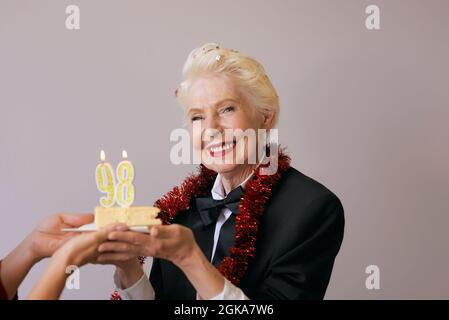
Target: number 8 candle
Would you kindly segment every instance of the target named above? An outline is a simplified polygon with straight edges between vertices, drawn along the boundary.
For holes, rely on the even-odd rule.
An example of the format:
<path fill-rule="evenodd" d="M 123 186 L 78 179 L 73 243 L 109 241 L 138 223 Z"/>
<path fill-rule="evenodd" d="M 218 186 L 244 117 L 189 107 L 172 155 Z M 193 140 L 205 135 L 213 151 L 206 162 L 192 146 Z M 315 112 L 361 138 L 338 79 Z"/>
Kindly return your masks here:
<path fill-rule="evenodd" d="M 123 161 L 118 164 L 116 173 L 118 181 L 116 195 L 117 204 L 123 207 L 130 207 L 134 201 L 135 193 L 133 182 L 134 178 L 134 168 L 131 162 L 127 160 L 127 152 L 123 149 L 122 154 Z"/>

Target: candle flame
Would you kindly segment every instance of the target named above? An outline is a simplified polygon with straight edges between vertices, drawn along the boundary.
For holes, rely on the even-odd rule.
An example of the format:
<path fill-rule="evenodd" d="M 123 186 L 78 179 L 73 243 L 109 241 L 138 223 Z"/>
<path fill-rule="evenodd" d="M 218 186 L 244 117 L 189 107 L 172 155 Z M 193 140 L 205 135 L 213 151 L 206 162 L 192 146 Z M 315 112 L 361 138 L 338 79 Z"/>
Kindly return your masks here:
<path fill-rule="evenodd" d="M 128 157 L 127 151 L 125 150 L 123 150 L 122 153 L 122 157 L 123 159 L 127 159 Z"/>
<path fill-rule="evenodd" d="M 105 151 L 103 150 L 101 150 L 100 155 L 100 159 L 103 163 L 104 162 L 106 157 L 105 156 Z"/>

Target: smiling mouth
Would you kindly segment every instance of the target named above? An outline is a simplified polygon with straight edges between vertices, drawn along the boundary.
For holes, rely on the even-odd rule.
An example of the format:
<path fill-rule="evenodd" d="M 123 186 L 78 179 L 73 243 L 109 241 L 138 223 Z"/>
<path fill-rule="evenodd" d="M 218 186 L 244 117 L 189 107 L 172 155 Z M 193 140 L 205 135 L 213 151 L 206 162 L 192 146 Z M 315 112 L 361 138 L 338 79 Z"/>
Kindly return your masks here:
<path fill-rule="evenodd" d="M 236 144 L 235 138 L 233 141 L 228 142 L 224 142 L 220 144 L 214 144 L 210 146 L 207 147 L 207 150 L 212 157 L 223 157 L 229 152 L 233 150 Z"/>

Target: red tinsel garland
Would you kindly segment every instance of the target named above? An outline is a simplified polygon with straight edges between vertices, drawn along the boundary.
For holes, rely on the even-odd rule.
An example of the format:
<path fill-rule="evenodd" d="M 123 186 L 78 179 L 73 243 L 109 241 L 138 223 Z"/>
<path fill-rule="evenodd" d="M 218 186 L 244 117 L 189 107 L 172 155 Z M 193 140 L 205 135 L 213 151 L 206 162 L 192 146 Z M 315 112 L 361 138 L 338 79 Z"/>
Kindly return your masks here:
<path fill-rule="evenodd" d="M 234 246 L 230 250 L 230 256 L 224 258 L 218 268 L 221 274 L 237 287 L 248 269 L 249 259 L 255 257 L 257 235 L 259 227 L 260 218 L 264 212 L 266 203 L 270 198 L 273 187 L 281 177 L 282 173 L 286 171 L 290 166 L 290 157 L 279 148 L 278 166 L 277 173 L 270 175 L 265 175 L 260 173 L 260 167 L 256 168 L 253 173 L 255 178 L 249 180 L 245 186 L 243 195 L 240 202 L 240 211 L 236 218 L 236 233 Z M 217 173 L 211 170 L 207 169 L 204 165 L 200 165 L 199 173 L 195 175 L 190 175 L 179 187 L 175 187 L 161 198 L 155 202 L 155 206 L 161 210 L 159 217 L 163 222 L 163 224 L 171 224 L 175 216 L 179 213 L 188 209 L 191 200 L 195 197 L 208 196 Z M 120 294 L 116 290 L 111 296 L 111 300 L 120 300 Z M 141 263 L 144 264 L 144 257 L 139 257 Z"/>

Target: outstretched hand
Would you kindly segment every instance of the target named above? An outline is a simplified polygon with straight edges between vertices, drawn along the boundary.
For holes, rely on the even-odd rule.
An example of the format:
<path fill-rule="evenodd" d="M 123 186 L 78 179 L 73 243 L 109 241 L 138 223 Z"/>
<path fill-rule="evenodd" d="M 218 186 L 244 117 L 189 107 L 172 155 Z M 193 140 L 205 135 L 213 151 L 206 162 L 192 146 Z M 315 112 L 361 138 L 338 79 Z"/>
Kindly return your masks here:
<path fill-rule="evenodd" d="M 93 214 L 76 214 L 58 213 L 60 214 L 55 214 L 46 218 L 40 222 L 27 238 L 29 244 L 29 248 L 35 260 L 38 261 L 46 257 L 52 256 L 63 244 L 76 235 L 76 233 L 70 232 L 64 232 L 60 229 L 67 228 L 76 228 L 93 221 Z"/>
<path fill-rule="evenodd" d="M 110 225 L 98 231 L 79 234 L 73 237 L 58 249 L 53 255 L 47 268 L 44 273 L 28 296 L 28 299 L 58 299 L 64 287 L 68 273 L 67 267 L 72 266 L 80 267 L 85 264 L 94 261 L 99 254 L 98 250 L 98 246 L 106 240 L 109 234 L 115 227 L 115 225 Z"/>
<path fill-rule="evenodd" d="M 121 224 L 116 226 L 116 231 L 109 232 L 108 241 L 100 245 L 98 249 L 101 254 L 97 259 L 98 263 L 106 263 L 119 264 L 141 256 L 152 256 L 168 260 L 181 267 L 184 264 L 188 262 L 194 250 L 198 248 L 191 229 L 177 224 L 155 226 L 151 227 L 150 234 L 146 234 L 130 231 L 126 225 Z"/>
<path fill-rule="evenodd" d="M 95 262 L 97 258 L 100 254 L 97 248 L 108 239 L 108 235 L 116 229 L 116 223 L 103 228 L 98 231 L 82 233 L 73 237 L 69 240 L 56 251 L 51 260 L 59 260 L 60 263 L 75 265 L 80 267 L 88 263 Z"/>

